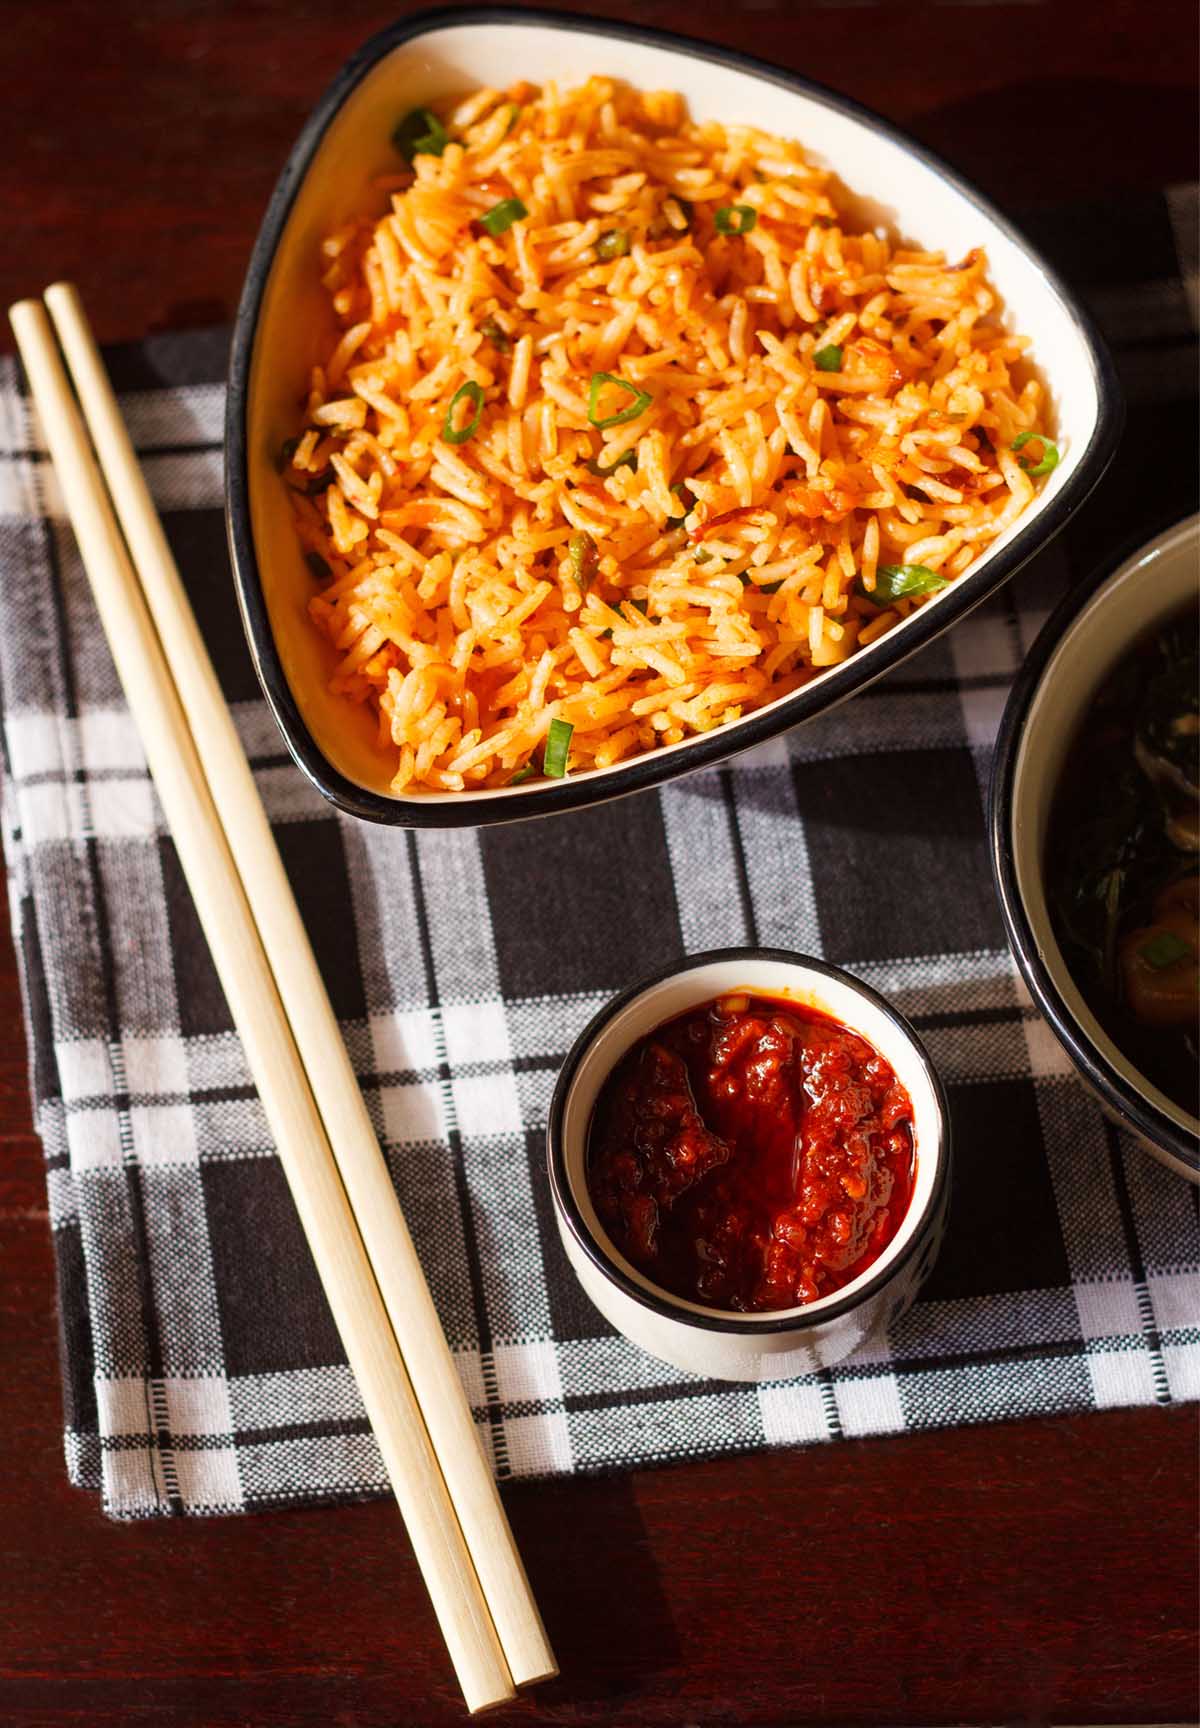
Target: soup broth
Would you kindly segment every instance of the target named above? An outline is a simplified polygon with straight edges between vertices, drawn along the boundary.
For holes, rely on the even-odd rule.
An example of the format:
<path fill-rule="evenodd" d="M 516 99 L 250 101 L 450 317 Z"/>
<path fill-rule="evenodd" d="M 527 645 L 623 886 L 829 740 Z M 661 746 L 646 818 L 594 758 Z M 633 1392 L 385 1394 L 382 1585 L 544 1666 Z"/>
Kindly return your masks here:
<path fill-rule="evenodd" d="M 1200 987 L 1197 958 L 1200 911 L 1200 668 L 1197 651 L 1200 611 L 1191 607 L 1136 644 L 1097 691 L 1064 763 L 1049 826 L 1045 871 L 1054 930 L 1075 983 L 1111 1039 L 1143 1075 L 1190 1113 L 1198 1114 Z"/>

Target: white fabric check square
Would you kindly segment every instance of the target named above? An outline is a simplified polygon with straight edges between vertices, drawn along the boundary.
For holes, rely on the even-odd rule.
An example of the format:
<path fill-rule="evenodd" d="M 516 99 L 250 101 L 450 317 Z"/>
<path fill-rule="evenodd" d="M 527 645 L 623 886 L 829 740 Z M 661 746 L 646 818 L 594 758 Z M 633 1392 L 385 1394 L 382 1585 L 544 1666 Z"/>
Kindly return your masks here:
<path fill-rule="evenodd" d="M 520 1134 L 522 1127 L 522 1115 L 514 1078 L 511 1073 L 478 1076 L 458 1075 L 452 1082 L 454 1103 L 459 1130 L 466 1137 L 483 1138 L 506 1134 Z"/>
<path fill-rule="evenodd" d="M 385 1135 L 390 1142 L 400 1145 L 444 1138 L 445 1121 L 441 1089 L 437 1082 L 413 1081 L 405 1084 L 387 1085 L 380 1088 L 379 1095 L 382 1109 Z"/>
<path fill-rule="evenodd" d="M 187 1050 L 183 1040 L 177 1036 L 145 1037 L 126 1035 L 122 1041 L 126 1083 L 130 1093 L 156 1095 L 169 1093 L 188 1094 L 190 1080 Z"/>
<path fill-rule="evenodd" d="M 64 1100 L 69 1103 L 77 1099 L 109 1096 L 113 1090 L 113 1070 L 109 1052 L 103 1041 L 93 1038 L 79 1038 L 56 1043 L 54 1051 Z"/>
<path fill-rule="evenodd" d="M 171 1104 L 131 1105 L 129 1111 L 134 1152 L 143 1168 L 197 1163 L 199 1155 L 195 1112 L 185 1103 Z"/>

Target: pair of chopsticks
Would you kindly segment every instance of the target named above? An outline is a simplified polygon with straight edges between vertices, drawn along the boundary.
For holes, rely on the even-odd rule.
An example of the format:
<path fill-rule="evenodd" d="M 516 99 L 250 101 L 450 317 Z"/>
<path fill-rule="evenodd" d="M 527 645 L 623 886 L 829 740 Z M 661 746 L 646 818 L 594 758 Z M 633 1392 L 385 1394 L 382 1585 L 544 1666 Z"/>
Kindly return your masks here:
<path fill-rule="evenodd" d="M 557 1671 L 501 1502 L 249 768 L 75 288 L 62 283 L 9 309 L 11 323 L 108 643 L 311 1250 L 470 1711 L 493 1706 Z"/>

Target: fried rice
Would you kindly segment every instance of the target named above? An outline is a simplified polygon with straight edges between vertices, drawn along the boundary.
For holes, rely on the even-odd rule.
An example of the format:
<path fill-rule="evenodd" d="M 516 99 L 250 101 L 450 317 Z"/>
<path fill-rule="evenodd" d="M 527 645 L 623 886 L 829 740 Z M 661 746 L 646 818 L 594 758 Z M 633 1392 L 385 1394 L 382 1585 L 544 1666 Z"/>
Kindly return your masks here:
<path fill-rule="evenodd" d="M 376 215 L 348 222 L 325 241 L 320 267 L 341 336 L 312 377 L 301 429 L 282 453 L 300 535 L 315 581 L 310 617 L 332 644 L 332 689 L 375 709 L 396 792 L 497 787 L 537 775 L 594 770 L 731 722 L 867 646 L 963 573 L 1026 507 L 1059 454 L 1045 432 L 1042 390 L 1023 359 L 1028 342 L 1004 329 L 980 250 L 952 262 L 847 223 L 830 176 L 807 162 L 799 145 L 746 127 L 691 121 L 678 94 L 640 92 L 599 76 L 570 92 L 549 85 L 482 90 L 438 113 L 418 109 L 396 128 L 397 174 L 375 184 Z"/>

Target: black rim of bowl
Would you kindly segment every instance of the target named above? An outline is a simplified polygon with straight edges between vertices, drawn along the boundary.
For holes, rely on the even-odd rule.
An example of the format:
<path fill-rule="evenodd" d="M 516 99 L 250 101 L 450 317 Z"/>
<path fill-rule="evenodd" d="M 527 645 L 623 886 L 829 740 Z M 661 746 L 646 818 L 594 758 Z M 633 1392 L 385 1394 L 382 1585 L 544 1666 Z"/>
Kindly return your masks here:
<path fill-rule="evenodd" d="M 547 1122 L 547 1165 L 552 1195 L 576 1242 L 604 1277 L 645 1308 L 695 1330 L 750 1337 L 809 1331 L 852 1311 L 888 1285 L 925 1245 L 947 1191 L 952 1161 L 952 1141 L 949 1108 L 944 1086 L 919 1036 L 907 1019 L 876 991 L 846 971 L 814 957 L 776 948 L 734 947 L 701 953 L 663 966 L 614 997 L 588 1023 L 567 1054 L 554 1089 Z M 798 966 L 846 986 L 871 1002 L 912 1046 L 930 1086 L 938 1119 L 941 1153 L 931 1190 L 906 1245 L 857 1290 L 814 1313 L 803 1311 L 778 1320 L 766 1311 L 757 1319 L 736 1320 L 721 1312 L 699 1313 L 681 1307 L 668 1293 L 642 1285 L 620 1266 L 588 1227 L 567 1174 L 563 1127 L 568 1096 L 582 1060 L 602 1030 L 625 1007 L 658 984 L 712 964 L 740 964 L 762 961 Z"/>
<path fill-rule="evenodd" d="M 1133 1086 L 1092 1041 L 1067 1004 L 1042 957 L 1019 890 L 1012 836 L 1012 822 L 1016 764 L 1030 708 L 1049 660 L 1072 625 L 1111 579 L 1182 522 L 1174 522 L 1126 546 L 1063 596 L 1041 629 L 1012 687 L 998 731 L 989 792 L 989 830 L 992 870 L 1009 945 L 1034 1001 L 1079 1072 L 1127 1127 L 1153 1142 L 1193 1173 L 1200 1173 L 1200 1144 Z"/>
<path fill-rule="evenodd" d="M 339 809 L 363 819 L 411 827 L 479 826 L 586 806 L 650 787 L 740 753 L 823 711 L 882 676 L 992 593 L 1060 530 L 1092 490 L 1112 458 L 1125 414 L 1113 362 L 1087 314 L 1027 240 L 980 193 L 931 152 L 861 104 L 751 56 L 660 29 L 574 14 L 566 17 L 532 8 L 481 8 L 425 10 L 372 37 L 346 63 L 316 106 L 284 165 L 255 243 L 234 327 L 226 410 L 226 514 L 235 585 L 249 649 L 261 686 L 292 757 L 314 786 Z M 915 626 L 883 637 L 868 667 L 856 656 L 781 701 L 778 708 L 750 715 L 732 731 L 718 728 L 693 740 L 682 751 L 645 753 L 599 777 L 569 778 L 510 797 L 504 792 L 436 803 L 392 797 L 366 789 L 337 770 L 317 746 L 288 684 L 271 630 L 251 528 L 246 431 L 249 379 L 262 299 L 278 243 L 300 187 L 330 124 L 354 89 L 383 57 L 404 43 L 438 28 L 531 25 L 561 31 L 598 34 L 671 50 L 737 70 L 810 98 L 873 129 L 945 179 L 991 224 L 1035 262 L 1079 333 L 1091 365 L 1098 403 L 1096 422 L 1078 466 L 1060 493 L 997 554 L 971 586 L 969 574 L 933 607 L 920 609 Z"/>

